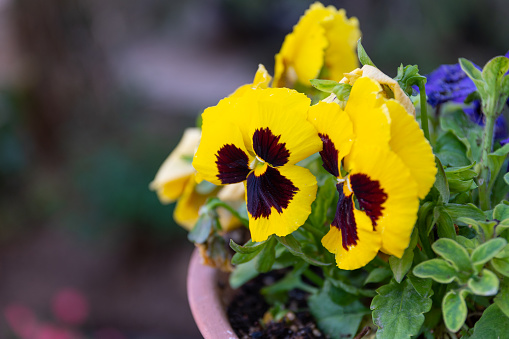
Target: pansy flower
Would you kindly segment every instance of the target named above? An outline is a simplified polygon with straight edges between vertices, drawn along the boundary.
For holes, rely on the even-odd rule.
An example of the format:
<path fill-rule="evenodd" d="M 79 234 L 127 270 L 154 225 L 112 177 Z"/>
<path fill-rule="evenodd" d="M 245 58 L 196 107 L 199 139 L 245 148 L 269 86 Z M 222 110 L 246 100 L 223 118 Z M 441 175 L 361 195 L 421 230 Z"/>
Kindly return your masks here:
<path fill-rule="evenodd" d="M 315 199 L 317 187 L 316 180 L 309 170 L 294 164 L 321 150 L 322 144 L 315 129 L 307 120 L 310 99 L 294 90 L 283 89 L 249 89 L 240 97 L 222 99 L 216 106 L 207 108 L 203 114 L 202 140 L 193 160 L 193 165 L 197 171 L 199 177 L 218 185 L 224 185 L 245 182 L 246 198 L 250 232 L 253 241 L 257 242 L 265 240 L 271 235 L 285 236 L 291 233 L 304 223 L 311 211 L 311 204 Z"/>
<path fill-rule="evenodd" d="M 324 71 L 321 77 L 338 81 L 343 77 L 343 73 L 351 70 L 359 66 L 355 51 L 357 41 L 360 37 L 359 23 L 355 17 L 348 19 L 344 10 L 338 10 L 332 6 L 325 7 L 320 3 L 316 2 L 309 8 L 294 27 L 293 32 L 286 36 L 280 51 L 275 57 L 275 70 L 273 87 L 292 87 L 296 81 L 309 86 L 309 80 L 317 77 L 323 69 Z"/>
<path fill-rule="evenodd" d="M 323 149 L 320 153 L 324 169 L 339 179 L 336 186 L 339 193 L 337 209 L 329 231 L 322 240 L 324 247 L 335 254 L 338 267 L 344 269 L 356 269 L 365 265 L 375 257 L 379 250 L 400 258 L 408 244 L 417 216 L 420 198 L 424 198 L 435 180 L 436 169 L 431 148 L 414 118 L 397 100 L 384 98 L 381 85 L 369 77 L 360 77 L 355 81 L 344 111 L 338 104 L 322 102 L 312 107 L 309 113 L 309 119 L 317 129 L 323 143 Z"/>

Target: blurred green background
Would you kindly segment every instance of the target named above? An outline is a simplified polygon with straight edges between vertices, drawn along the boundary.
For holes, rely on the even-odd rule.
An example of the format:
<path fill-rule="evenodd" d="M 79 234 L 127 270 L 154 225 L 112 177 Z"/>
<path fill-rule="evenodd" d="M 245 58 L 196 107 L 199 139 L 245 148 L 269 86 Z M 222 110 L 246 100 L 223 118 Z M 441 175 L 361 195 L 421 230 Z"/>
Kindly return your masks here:
<path fill-rule="evenodd" d="M 87 299 L 90 309 L 86 321 L 70 329 L 88 338 L 200 338 L 187 305 L 185 286 L 187 263 L 193 247 L 186 239 L 186 233 L 172 222 L 172 206 L 163 206 L 147 187 L 160 165 L 181 137 L 184 128 L 193 125 L 197 114 L 252 79 L 259 63 L 263 63 L 272 75 L 274 58 L 285 36 L 312 1 L 298 0 L 211 0 L 207 1 L 141 0 L 0 0 L 0 338 L 16 338 L 4 312 L 11 304 L 20 303 L 31 309 L 41 322 L 61 325 L 51 312 L 51 296 L 67 286 L 79 290 Z M 493 56 L 505 54 L 509 48 L 509 7 L 506 0 L 458 1 L 357 0 L 323 2 L 347 9 L 347 15 L 358 17 L 363 35 L 363 45 L 376 65 L 392 77 L 400 64 L 417 64 L 424 75 L 443 63 L 456 63 L 460 55 L 482 65 Z M 104 328 L 115 328 L 101 337 L 98 331 Z"/>

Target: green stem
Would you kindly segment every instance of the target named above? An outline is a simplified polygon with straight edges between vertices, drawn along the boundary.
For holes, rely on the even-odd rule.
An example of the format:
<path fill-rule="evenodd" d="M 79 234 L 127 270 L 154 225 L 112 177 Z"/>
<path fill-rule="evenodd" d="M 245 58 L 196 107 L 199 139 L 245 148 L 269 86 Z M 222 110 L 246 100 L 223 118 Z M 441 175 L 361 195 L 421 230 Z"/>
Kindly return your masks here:
<path fill-rule="evenodd" d="M 249 220 L 240 215 L 236 210 L 226 203 L 216 198 L 215 198 L 212 203 L 213 204 L 208 205 L 209 208 L 214 209 L 218 207 L 220 207 L 224 208 L 230 212 L 234 217 L 238 218 L 245 227 L 249 227 Z"/>
<path fill-rule="evenodd" d="M 418 85 L 420 93 L 420 105 L 421 113 L 420 111 L 421 117 L 421 127 L 427 140 L 430 141 L 429 129 L 428 125 L 427 104 L 426 94 L 425 90 L 424 81 L 419 81 Z"/>
<path fill-rule="evenodd" d="M 495 119 L 492 114 L 486 114 L 486 122 L 484 130 L 484 135 L 482 144 L 482 148 L 480 168 L 480 173 L 478 178 L 479 190 L 479 196 L 480 206 L 482 210 L 486 210 L 490 209 L 490 194 L 489 187 L 490 173 L 488 165 L 488 156 L 491 152 L 492 148 L 493 138 Z M 496 178 L 492 178 L 493 180 Z"/>

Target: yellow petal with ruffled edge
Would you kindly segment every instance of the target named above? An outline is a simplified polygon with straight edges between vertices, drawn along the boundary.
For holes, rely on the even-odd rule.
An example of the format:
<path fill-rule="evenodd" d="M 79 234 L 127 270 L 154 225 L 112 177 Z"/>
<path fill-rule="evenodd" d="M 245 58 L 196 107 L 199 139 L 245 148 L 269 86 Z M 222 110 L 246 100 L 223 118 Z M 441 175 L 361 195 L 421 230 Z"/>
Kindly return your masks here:
<path fill-rule="evenodd" d="M 290 181 L 298 190 L 289 202 L 288 206 L 279 213 L 273 206 L 268 217 L 262 217 L 255 218 L 249 210 L 248 189 L 246 187 L 246 200 L 248 205 L 249 225 L 252 241 L 257 242 L 266 240 L 270 235 L 275 234 L 278 236 L 285 236 L 291 233 L 300 227 L 307 219 L 311 211 L 311 203 L 316 199 L 317 184 L 316 179 L 308 169 L 302 167 L 290 165 L 281 167 L 276 169 L 282 176 Z"/>
<path fill-rule="evenodd" d="M 215 121 L 205 120 L 202 126 L 202 138 L 199 146 L 192 163 L 197 172 L 197 181 L 206 180 L 217 185 L 230 183 L 241 182 L 246 178 L 249 171 L 249 164 L 255 159 L 249 153 L 244 145 L 244 141 L 240 130 L 235 125 L 225 121 Z M 228 173 L 236 175 L 237 180 L 231 180 L 227 181 L 221 178 L 225 171 L 220 171 L 221 164 L 228 169 Z M 240 177 L 245 174 L 243 178 Z"/>
<path fill-rule="evenodd" d="M 386 100 L 379 94 L 382 90 L 381 86 L 375 81 L 368 78 L 359 78 L 352 87 L 349 99 L 346 105 L 345 110 L 349 116 L 353 124 L 353 130 L 356 136 L 354 148 L 358 144 L 369 144 L 373 145 L 388 144 L 390 137 L 390 117 L 386 111 L 382 106 Z"/>
<path fill-rule="evenodd" d="M 370 218 L 364 212 L 354 209 L 353 213 L 356 222 L 358 239 L 356 245 L 349 246 L 347 251 L 343 246 L 341 231 L 337 227 L 331 226 L 329 231 L 322 239 L 322 244 L 327 250 L 336 255 L 336 261 L 337 265 L 340 269 L 351 270 L 361 268 L 371 261 L 377 254 L 381 246 L 381 234 L 377 231 L 373 231 Z"/>
<path fill-rule="evenodd" d="M 329 45 L 325 53 L 325 64 L 329 73 L 328 78 L 337 81 L 342 79 L 344 73 L 352 71 L 360 65 L 357 57 L 356 50 L 357 42 L 361 35 L 358 19 L 352 16 L 349 20 L 344 9 L 336 10 L 334 15 L 325 19 L 323 25 L 326 29 L 326 36 L 329 42 Z"/>
<path fill-rule="evenodd" d="M 182 138 L 177 146 L 163 163 L 157 173 L 154 179 L 149 185 L 150 189 L 156 191 L 161 202 L 164 203 L 171 203 L 181 196 L 187 183 L 190 179 L 194 175 L 195 171 L 190 161 L 185 157 L 192 158 L 200 142 L 201 132 L 199 128 L 189 128 L 185 130 Z"/>
<path fill-rule="evenodd" d="M 252 84 L 247 84 L 240 87 L 233 93 L 229 96 L 233 98 L 242 96 L 247 90 L 252 89 L 259 88 L 263 89 L 267 88 L 272 78 L 267 71 L 263 64 L 259 64 L 258 69 L 256 73 Z"/>
<path fill-rule="evenodd" d="M 308 114 L 308 119 L 318 132 L 321 139 L 324 145 L 323 149 L 320 153 L 324 162 L 324 168 L 332 174 L 338 177 L 339 175 L 341 160 L 350 152 L 354 138 L 353 127 L 352 123 L 347 113 L 343 111 L 339 105 L 335 103 L 328 103 L 322 101 L 311 107 Z"/>
<path fill-rule="evenodd" d="M 413 116 L 409 115 L 403 106 L 394 100 L 389 100 L 386 104 L 391 117 L 391 134 L 390 147 L 401 159 L 409 170 L 412 176 L 418 184 L 418 195 L 422 200 L 427 194 L 434 183 L 437 170 L 432 149 L 419 125 Z"/>
<path fill-rule="evenodd" d="M 350 178 L 356 174 L 365 174 L 370 180 L 379 182 L 380 187 L 387 196 L 381 210 L 382 214 L 377 220 L 376 230 L 382 234 L 382 251 L 400 258 L 408 245 L 413 228 L 416 221 L 419 204 L 417 183 L 411 175 L 409 170 L 399 157 L 392 151 L 384 147 L 372 147 L 363 145 L 356 148 L 355 153 L 349 155 L 345 160 L 345 166 L 349 171 Z M 352 188 L 355 194 L 355 187 Z"/>
<path fill-rule="evenodd" d="M 309 80 L 317 77 L 323 65 L 325 49 L 328 45 L 325 30 L 321 23 L 325 18 L 333 14 L 332 8 L 325 8 L 321 3 L 316 2 L 309 8 L 294 27 L 293 32 L 287 35 L 285 38 L 280 51 L 275 57 L 275 70 L 273 87 L 292 87 L 294 82 L 297 80 L 305 85 L 309 85 Z"/>
<path fill-rule="evenodd" d="M 253 137 L 256 131 L 266 128 L 269 129 L 271 134 L 279 138 L 278 143 L 284 145 L 284 147 L 289 153 L 288 159 L 285 165 L 291 165 L 296 163 L 321 150 L 322 143 L 314 127 L 307 119 L 310 101 L 308 97 L 303 94 L 296 91 L 283 88 L 275 88 L 277 89 L 253 90 L 246 92 L 244 96 L 239 99 L 243 104 L 239 106 L 245 114 L 250 115 L 253 119 L 247 130 L 247 134 L 251 141 L 248 150 L 254 152 L 252 147 L 253 143 Z M 270 159 L 261 159 L 270 163 Z M 276 164 L 270 164 L 274 166 L 279 166 Z"/>
<path fill-rule="evenodd" d="M 188 182 L 182 195 L 178 201 L 175 207 L 173 216 L 175 221 L 186 230 L 191 231 L 199 218 L 199 211 L 202 205 L 204 205 L 208 198 L 216 195 L 220 188 L 218 187 L 208 194 L 200 194 L 195 190 L 196 182 L 193 177 Z"/>

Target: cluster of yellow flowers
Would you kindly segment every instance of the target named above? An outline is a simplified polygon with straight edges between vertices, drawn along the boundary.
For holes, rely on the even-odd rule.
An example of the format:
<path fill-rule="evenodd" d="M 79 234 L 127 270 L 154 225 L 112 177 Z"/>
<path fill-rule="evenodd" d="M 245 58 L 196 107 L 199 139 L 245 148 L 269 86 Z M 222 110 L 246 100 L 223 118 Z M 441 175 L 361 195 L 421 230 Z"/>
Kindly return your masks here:
<path fill-rule="evenodd" d="M 276 56 L 274 81 L 270 88 L 271 77 L 261 64 L 252 84 L 242 86 L 215 106 L 207 108 L 202 115 L 202 134 L 196 129 L 187 130 L 181 143 L 164 163 L 151 185 L 162 201 L 172 201 L 180 197 L 175 212 L 175 220 L 190 229 L 198 217 L 198 209 L 208 197 L 216 195 L 232 202 L 246 201 L 251 237 L 254 242 L 265 241 L 270 235 L 285 236 L 302 226 L 311 212 L 311 205 L 317 194 L 317 180 L 308 169 L 296 164 L 319 151 L 325 170 L 337 178 L 339 197 L 335 218 L 321 244 L 335 255 L 338 268 L 355 269 L 366 265 L 380 251 L 400 258 L 408 244 L 417 216 L 419 200 L 425 197 L 435 180 L 436 168 L 431 147 L 415 119 L 415 110 L 413 104 L 395 81 L 372 66 L 358 67 L 355 48 L 360 32 L 356 18 L 347 19 L 344 11 L 314 3 L 306 12 L 285 40 L 280 52 Z M 289 88 L 298 83 L 305 85 L 317 77 L 335 80 L 352 86 L 349 98 L 341 103 L 334 95 L 314 105 L 306 95 Z M 227 230 L 239 224 L 226 210 L 220 213 L 222 227 Z M 204 194 L 199 194 L 197 187 L 215 184 Z M 191 164 L 182 159 L 182 155 L 195 156 Z"/>

